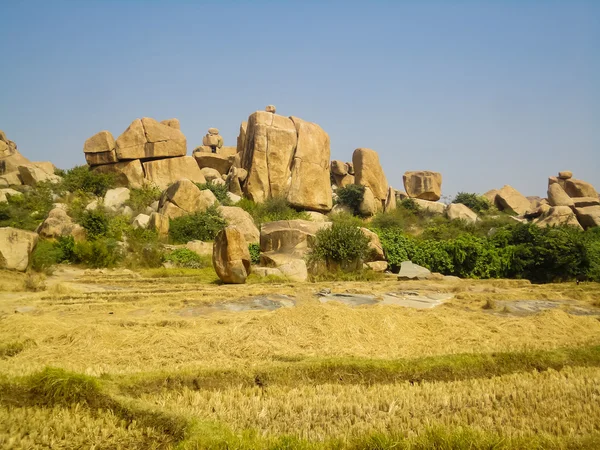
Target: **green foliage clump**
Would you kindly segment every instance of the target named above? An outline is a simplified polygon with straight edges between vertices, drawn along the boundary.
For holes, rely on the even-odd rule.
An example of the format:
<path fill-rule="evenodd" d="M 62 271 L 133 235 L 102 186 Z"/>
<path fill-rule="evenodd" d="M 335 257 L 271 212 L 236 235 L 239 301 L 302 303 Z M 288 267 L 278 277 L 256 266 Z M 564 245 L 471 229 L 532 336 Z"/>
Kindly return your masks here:
<path fill-rule="evenodd" d="M 224 228 L 227 224 L 226 220 L 222 217 L 217 208 L 214 206 L 209 208 L 205 211 L 179 217 L 170 221 L 169 236 L 172 242 L 176 244 L 182 244 L 194 240 L 209 241 L 213 240 L 218 232 Z"/>
<path fill-rule="evenodd" d="M 228 189 L 225 184 L 203 183 L 196 183 L 197 187 L 201 190 L 210 190 L 215 196 L 221 205 L 228 206 L 232 204 L 230 199 L 228 195 Z"/>
<path fill-rule="evenodd" d="M 52 197 L 53 189 L 50 183 L 38 183 L 35 188 L 27 190 L 20 195 L 12 195 L 8 196 L 8 201 L 0 203 L 0 227 L 12 227 L 30 231 L 34 231 L 47 216 L 53 205 L 53 199 Z"/>
<path fill-rule="evenodd" d="M 130 189 L 130 197 L 125 204 L 131 208 L 134 212 L 136 214 L 143 212 L 146 208 L 154 202 L 160 199 L 162 191 L 157 187 L 153 185 L 145 185 L 139 189 Z"/>
<path fill-rule="evenodd" d="M 124 255 L 120 243 L 115 239 L 104 237 L 100 237 L 90 241 L 77 242 L 74 249 L 74 253 L 72 258 L 74 263 L 79 263 L 87 265 L 93 268 L 107 268 L 114 267 L 123 259 Z"/>
<path fill-rule="evenodd" d="M 351 225 L 357 227 L 365 227 L 366 225 L 362 218 L 354 215 L 347 212 L 336 212 L 328 216 L 332 223 L 337 224 L 346 224 Z"/>
<path fill-rule="evenodd" d="M 478 214 L 483 214 L 489 211 L 493 206 L 490 201 L 486 198 L 477 194 L 473 193 L 459 192 L 453 200 L 452 203 L 463 204 Z"/>
<path fill-rule="evenodd" d="M 165 252 L 163 246 L 160 241 L 158 234 L 155 230 L 145 229 L 139 228 L 135 229 L 131 227 L 125 233 L 127 244 L 127 253 L 125 257 L 125 264 L 132 268 L 156 268 L 161 266 L 163 262 Z"/>
<path fill-rule="evenodd" d="M 304 212 L 298 211 L 291 207 L 285 198 L 281 197 L 276 197 L 265 200 L 263 203 L 257 203 L 245 198 L 235 205 L 247 211 L 252 216 L 255 223 L 259 228 L 262 223 L 283 220 L 293 220 L 295 219 L 310 220 L 310 216 Z"/>
<path fill-rule="evenodd" d="M 355 215 L 359 215 L 359 209 L 364 197 L 365 187 L 361 185 L 351 184 L 346 186 L 338 188 L 336 191 L 338 198 L 338 203 L 348 207 L 353 211 Z"/>
<path fill-rule="evenodd" d="M 314 262 L 321 261 L 328 263 L 335 263 L 339 264 L 343 267 L 341 268 L 360 265 L 367 255 L 369 251 L 369 238 L 358 228 L 348 224 L 335 223 L 329 228 L 325 228 L 318 231 L 316 235 L 316 242 L 310 254 L 310 260 Z"/>
<path fill-rule="evenodd" d="M 107 190 L 116 187 L 116 180 L 114 174 L 106 174 L 91 170 L 87 165 L 81 165 L 68 170 L 64 174 L 63 179 L 61 184 L 64 189 L 73 193 L 79 191 L 92 194 L 101 197 L 105 195 Z"/>
<path fill-rule="evenodd" d="M 250 243 L 248 246 L 251 259 L 251 263 L 256 265 L 260 263 L 260 245 L 256 243 Z"/>
<path fill-rule="evenodd" d="M 95 208 L 97 209 L 87 210 L 83 212 L 79 221 L 80 225 L 86 230 L 86 235 L 88 240 L 93 240 L 107 235 L 110 228 L 110 220 L 108 214 L 101 208 Z"/>
<path fill-rule="evenodd" d="M 181 248 L 172 251 L 164 256 L 164 261 L 169 262 L 178 267 L 185 268 L 198 269 L 211 266 L 211 258 L 206 256 L 202 256 L 186 248 Z"/>

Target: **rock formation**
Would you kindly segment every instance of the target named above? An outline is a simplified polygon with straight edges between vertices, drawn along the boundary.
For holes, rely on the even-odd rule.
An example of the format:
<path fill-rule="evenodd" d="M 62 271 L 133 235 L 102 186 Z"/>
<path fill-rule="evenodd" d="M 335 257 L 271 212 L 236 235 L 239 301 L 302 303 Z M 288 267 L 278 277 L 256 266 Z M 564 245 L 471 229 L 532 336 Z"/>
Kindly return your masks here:
<path fill-rule="evenodd" d="M 439 172 L 425 171 L 409 171 L 404 174 L 403 179 L 404 185 L 407 195 L 411 198 L 415 198 L 430 201 L 438 201 L 441 197 L 442 176 Z"/>
<path fill-rule="evenodd" d="M 376 200 L 380 202 L 382 208 L 387 199 L 389 186 L 384 172 L 381 166 L 377 152 L 367 148 L 358 148 L 353 152 L 352 161 L 355 174 L 355 184 L 361 185 L 369 188 Z"/>
<path fill-rule="evenodd" d="M 29 258 L 37 243 L 38 239 L 38 234 L 36 233 L 9 227 L 0 228 L 0 269 L 4 269 L 15 270 L 24 272 L 27 268 L 29 264 Z"/>
<path fill-rule="evenodd" d="M 248 246 L 241 231 L 236 226 L 228 226 L 219 232 L 215 238 L 213 249 L 213 266 L 220 279 L 225 283 L 243 284 L 250 273 L 251 261 Z"/>
<path fill-rule="evenodd" d="M 159 205 L 159 212 L 171 219 L 206 210 L 217 202 L 216 196 L 209 190 L 200 190 L 192 181 L 185 179 L 177 181 L 164 191 L 161 197 Z"/>
<path fill-rule="evenodd" d="M 462 220 L 468 223 L 475 223 L 478 219 L 478 215 L 465 205 L 457 203 L 453 203 L 448 205 L 446 209 L 446 213 L 447 217 L 451 220 Z"/>

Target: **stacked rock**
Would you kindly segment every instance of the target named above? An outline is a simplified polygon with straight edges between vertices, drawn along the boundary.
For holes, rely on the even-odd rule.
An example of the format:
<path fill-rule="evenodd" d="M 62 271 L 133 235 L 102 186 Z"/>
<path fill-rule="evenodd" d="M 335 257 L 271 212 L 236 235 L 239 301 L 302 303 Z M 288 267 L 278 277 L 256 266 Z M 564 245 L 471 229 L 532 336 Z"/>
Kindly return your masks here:
<path fill-rule="evenodd" d="M 572 178 L 573 175 L 571 171 L 560 171 L 557 177 L 550 177 L 548 183 L 548 201 L 552 209 L 564 209 L 565 213 L 570 209 L 572 214 L 583 228 L 588 228 L 596 226 L 600 226 L 600 201 L 598 193 L 590 183 Z"/>
<path fill-rule="evenodd" d="M 275 105 L 268 105 L 267 107 L 266 105 L 265 111 L 268 112 L 275 114 L 276 113 L 276 109 Z"/>
<path fill-rule="evenodd" d="M 216 128 L 209 128 L 207 133 L 203 138 L 203 146 L 210 147 L 213 153 L 217 153 L 217 150 L 223 147 L 223 138 L 219 134 L 219 130 Z"/>

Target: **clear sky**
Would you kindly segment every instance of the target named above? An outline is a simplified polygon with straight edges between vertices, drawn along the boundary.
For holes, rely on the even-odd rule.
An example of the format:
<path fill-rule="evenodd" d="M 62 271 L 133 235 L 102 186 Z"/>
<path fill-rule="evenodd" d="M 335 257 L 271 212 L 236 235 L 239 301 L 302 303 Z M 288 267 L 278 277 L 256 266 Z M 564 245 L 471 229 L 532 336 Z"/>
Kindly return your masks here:
<path fill-rule="evenodd" d="M 600 188 L 600 0 L 528 1 L 220 1 L 0 1 L 0 128 L 16 143 L 23 154 L 33 160 L 50 160 L 64 169 L 84 162 L 82 149 L 85 138 L 107 128 L 117 137 L 135 117 L 178 118 L 188 139 L 188 153 L 198 145 L 209 127 L 219 127 L 227 145 L 235 145 L 240 123 L 252 112 L 274 103 L 279 114 L 294 115 L 321 125 L 331 136 L 332 159 L 350 160 L 355 147 L 369 147 L 378 151 L 390 184 L 402 189 L 402 174 L 408 170 L 434 170 L 443 173 L 443 194 L 452 195 L 459 191 L 480 192 L 510 184 L 526 195 L 546 195 L 547 177 L 565 169 Z"/>

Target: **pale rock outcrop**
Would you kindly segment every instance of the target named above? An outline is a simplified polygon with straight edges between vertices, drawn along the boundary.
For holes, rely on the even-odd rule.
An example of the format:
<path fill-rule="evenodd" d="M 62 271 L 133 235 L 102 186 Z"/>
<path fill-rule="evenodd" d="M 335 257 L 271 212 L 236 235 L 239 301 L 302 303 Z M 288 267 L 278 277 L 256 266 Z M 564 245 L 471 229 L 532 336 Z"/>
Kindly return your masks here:
<path fill-rule="evenodd" d="M 365 261 L 367 262 L 376 261 L 385 261 L 385 256 L 383 248 L 379 238 L 377 234 L 367 228 L 361 227 L 360 230 L 369 240 L 368 246 L 370 251 Z"/>
<path fill-rule="evenodd" d="M 458 203 L 453 203 L 448 205 L 446 209 L 446 213 L 447 217 L 451 220 L 462 220 L 468 223 L 475 223 L 478 219 L 477 214 L 465 205 Z"/>
<path fill-rule="evenodd" d="M 369 217 L 374 215 L 379 212 L 383 209 L 381 201 L 377 198 L 376 198 L 369 186 L 365 186 L 363 198 L 359 206 L 359 213 L 363 216 Z"/>
<path fill-rule="evenodd" d="M 447 205 L 439 202 L 429 201 L 415 198 L 411 200 L 413 200 L 417 206 L 426 211 L 430 213 L 435 214 L 444 215 L 446 211 Z"/>
<path fill-rule="evenodd" d="M 135 229 L 141 228 L 142 229 L 147 229 L 149 225 L 150 221 L 150 215 L 144 214 L 138 214 L 134 219 L 132 223 L 132 227 Z"/>
<path fill-rule="evenodd" d="M 317 232 L 323 228 L 327 228 L 331 226 L 331 222 L 314 222 L 303 220 L 282 220 L 263 224 L 260 233 L 260 244 L 261 252 L 278 252 L 288 254 L 295 258 L 303 258 L 314 244 Z"/>
<path fill-rule="evenodd" d="M 148 225 L 148 229 L 158 232 L 157 233 L 160 237 L 164 237 L 168 236 L 169 228 L 170 224 L 169 217 L 157 212 L 151 213 L 150 218 Z"/>
<path fill-rule="evenodd" d="M 222 180 L 221 175 L 221 173 L 215 169 L 207 167 L 201 169 L 200 170 L 206 181 L 207 182 L 211 182 L 214 180 Z"/>
<path fill-rule="evenodd" d="M 74 223 L 72 219 L 68 215 L 64 207 L 58 206 L 50 211 L 47 218 L 44 221 L 36 230 L 39 236 L 49 239 L 54 239 L 66 236 L 72 236 L 77 241 L 83 241 L 86 237 L 86 233 L 84 228 L 78 224 Z"/>
<path fill-rule="evenodd" d="M 413 263 L 410 261 L 405 261 L 401 263 L 400 270 L 398 276 L 398 280 L 425 280 L 431 278 L 432 274 L 430 270 L 426 268 Z"/>
<path fill-rule="evenodd" d="M 329 218 L 325 215 L 321 213 L 313 211 L 308 211 L 304 213 L 309 216 L 311 221 L 321 223 L 326 222 L 330 222 Z"/>
<path fill-rule="evenodd" d="M 137 189 L 142 188 L 145 182 L 144 175 L 144 171 L 142 167 L 142 163 L 138 160 L 134 160 L 130 161 L 127 161 L 110 164 L 101 165 L 93 167 L 92 170 L 101 173 L 109 173 L 114 175 L 116 185 L 123 187 L 127 187 Z"/>
<path fill-rule="evenodd" d="M 6 176 L 12 173 L 18 173 L 18 167 L 22 165 L 27 165 L 32 163 L 18 151 L 16 143 L 8 139 L 3 131 L 0 130 L 0 176 Z M 14 177 L 8 185 L 18 185 L 22 183 L 19 179 L 16 183 Z"/>
<path fill-rule="evenodd" d="M 15 270 L 24 272 L 27 268 L 29 264 L 29 258 L 37 243 L 39 234 L 10 227 L 0 228 L 0 269 L 4 269 Z"/>
<path fill-rule="evenodd" d="M 600 226 L 600 206 L 596 205 L 588 206 L 575 208 L 575 212 L 578 219 L 581 225 L 586 229 Z"/>
<path fill-rule="evenodd" d="M 130 198 L 130 189 L 123 187 L 118 187 L 120 188 L 108 189 L 104 197 L 103 204 L 106 208 L 113 209 L 117 209 L 124 205 Z"/>
<path fill-rule="evenodd" d="M 331 172 L 336 175 L 342 176 L 342 177 L 348 174 L 348 168 L 347 164 L 341 161 L 337 160 L 332 160 L 331 163 Z"/>
<path fill-rule="evenodd" d="M 121 206 L 118 211 L 118 212 L 124 216 L 129 217 L 127 218 L 132 218 L 134 214 L 134 212 L 132 208 L 126 205 L 125 206 Z"/>
<path fill-rule="evenodd" d="M 549 226 L 568 225 L 576 227 L 581 229 L 582 228 L 575 214 L 571 208 L 567 206 L 553 206 L 544 214 L 534 221 L 535 224 L 542 227 Z"/>
<path fill-rule="evenodd" d="M 518 215 L 526 214 L 530 208 L 530 203 L 528 199 L 510 185 L 506 185 L 498 191 L 496 198 L 496 204 L 500 210 L 514 211 Z"/>
<path fill-rule="evenodd" d="M 202 256 L 212 256 L 213 247 L 213 243 L 196 240 L 190 241 L 185 244 L 185 248 L 198 254 Z"/>
<path fill-rule="evenodd" d="M 248 177 L 243 187 L 247 197 L 256 202 L 260 202 L 273 197 L 287 197 L 289 191 L 291 179 L 291 164 L 297 144 L 297 132 L 293 121 L 289 118 L 264 111 L 257 111 L 249 116 L 242 162 L 242 167 L 248 171 Z"/>
<path fill-rule="evenodd" d="M 240 126 L 239 134 L 237 140 L 236 153 L 241 155 L 244 152 L 246 140 L 246 136 L 248 123 L 247 121 L 243 121 Z"/>
<path fill-rule="evenodd" d="M 397 207 L 396 191 L 391 186 L 388 191 L 388 195 L 385 203 L 384 210 L 384 211 L 388 212 L 389 211 L 395 210 Z"/>
<path fill-rule="evenodd" d="M 86 161 L 90 166 L 113 163 L 118 161 L 116 153 L 116 143 L 112 134 L 108 131 L 104 130 L 87 139 L 84 144 L 84 148 L 83 149 Z"/>
<path fill-rule="evenodd" d="M 548 201 L 551 206 L 569 206 L 569 207 L 574 205 L 573 199 L 571 199 L 561 186 L 561 185 L 557 183 L 549 184 L 547 192 Z"/>
<path fill-rule="evenodd" d="M 225 283 L 243 284 L 250 273 L 251 261 L 248 245 L 243 236 L 243 234 L 236 226 L 228 226 L 219 232 L 215 238 L 213 249 L 213 266 L 220 279 Z"/>
<path fill-rule="evenodd" d="M 598 197 L 577 197 L 572 199 L 573 203 L 576 208 L 580 208 L 584 207 L 600 205 L 600 198 Z"/>
<path fill-rule="evenodd" d="M 297 281 L 302 282 L 307 280 L 308 276 L 308 271 L 305 259 L 297 258 L 289 254 L 277 252 L 269 252 L 267 253 L 261 253 L 260 264 L 264 266 L 278 269 L 282 274 L 285 277 L 292 281 Z"/>
<path fill-rule="evenodd" d="M 252 268 L 252 274 L 262 278 L 263 277 L 273 276 L 278 277 L 282 277 L 284 276 L 282 272 L 278 269 L 273 267 L 267 267 L 255 266 L 253 267 Z"/>
<path fill-rule="evenodd" d="M 168 126 L 177 130 L 181 130 L 180 122 L 178 119 L 174 118 L 170 119 L 168 119 L 160 121 L 161 124 Z"/>
<path fill-rule="evenodd" d="M 171 126 L 160 123 L 153 119 L 149 118 L 143 118 L 141 119 L 135 119 L 125 131 L 116 139 L 116 151 L 118 160 L 169 158 L 167 157 L 185 156 L 187 147 L 187 142 L 183 133 L 179 130 Z"/>
<path fill-rule="evenodd" d="M 482 197 L 486 198 L 492 205 L 496 205 L 496 198 L 499 191 L 496 189 L 492 189 L 482 194 Z"/>
<path fill-rule="evenodd" d="M 7 187 L 17 185 L 21 185 L 22 183 L 20 176 L 18 171 L 13 171 L 0 175 L 0 187 Z"/>
<path fill-rule="evenodd" d="M 146 181 L 155 185 L 161 189 L 165 189 L 173 183 L 181 179 L 187 179 L 196 183 L 206 183 L 205 178 L 193 157 L 187 156 L 168 158 L 148 161 L 143 163 L 143 167 Z"/>
<path fill-rule="evenodd" d="M 23 195 L 22 193 L 13 189 L 9 188 L 3 188 L 5 189 L 0 189 L 0 203 L 3 202 L 8 202 L 9 198 L 13 197 L 14 196 L 19 196 Z"/>
<path fill-rule="evenodd" d="M 231 206 L 219 206 L 218 210 L 229 225 L 236 226 L 242 233 L 247 243 L 259 243 L 260 239 L 260 232 L 254 223 L 251 215 L 246 211 L 239 207 Z"/>
<path fill-rule="evenodd" d="M 48 171 L 49 167 L 38 163 L 32 163 L 30 164 L 18 166 L 19 176 L 23 184 L 31 186 L 35 186 L 39 182 L 43 182 L 48 181 L 52 183 L 58 183 L 61 181 L 61 177 L 54 174 L 54 171 Z"/>
<path fill-rule="evenodd" d="M 567 194 L 571 197 L 591 197 L 598 198 L 598 194 L 594 187 L 591 184 L 584 181 L 571 178 L 566 180 L 565 179 L 564 188 Z"/>
<path fill-rule="evenodd" d="M 384 272 L 388 269 L 388 265 L 387 261 L 370 261 L 372 262 L 367 262 L 366 264 L 369 268 L 375 272 Z"/>
<path fill-rule="evenodd" d="M 217 153 L 211 153 L 194 151 L 193 156 L 195 159 L 197 164 L 200 169 L 209 168 L 213 169 L 219 172 L 219 174 L 227 174 L 233 163 L 233 158 L 230 156 L 224 155 Z"/>
<path fill-rule="evenodd" d="M 291 180 L 287 200 L 294 207 L 321 212 L 329 212 L 332 207 L 332 196 L 329 167 L 330 155 L 330 140 L 328 135 L 321 127 L 316 124 L 305 121 L 296 117 L 290 117 L 297 131 L 297 143 L 291 167 Z"/>
<path fill-rule="evenodd" d="M 334 205 L 330 214 L 348 214 L 352 215 L 353 213 L 352 209 L 346 205 L 340 204 L 339 203 Z"/>
<path fill-rule="evenodd" d="M 410 198 L 416 198 L 429 201 L 438 201 L 441 197 L 442 174 L 438 172 L 426 171 L 406 171 L 403 177 L 404 185 L 406 192 Z"/>
<path fill-rule="evenodd" d="M 187 179 L 183 179 L 176 182 L 163 192 L 159 205 L 159 212 L 172 219 L 197 212 L 204 211 L 216 203 L 218 203 L 216 198 L 210 190 L 201 190 L 191 181 Z"/>
<path fill-rule="evenodd" d="M 380 163 L 378 154 L 374 150 L 366 148 L 359 148 L 354 151 L 352 158 L 355 179 L 355 183 L 369 188 L 374 196 L 380 203 L 386 201 L 389 187 L 386 176 Z"/>

